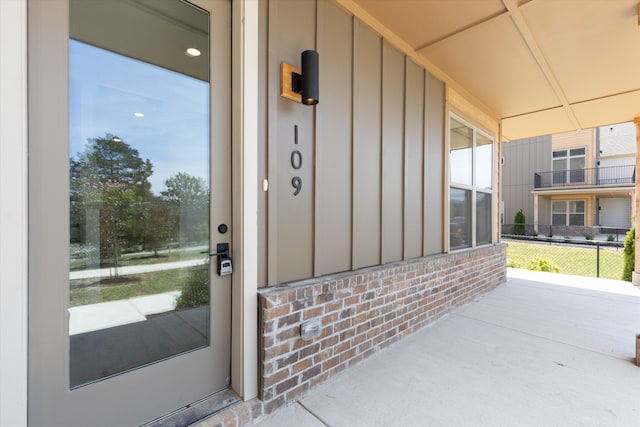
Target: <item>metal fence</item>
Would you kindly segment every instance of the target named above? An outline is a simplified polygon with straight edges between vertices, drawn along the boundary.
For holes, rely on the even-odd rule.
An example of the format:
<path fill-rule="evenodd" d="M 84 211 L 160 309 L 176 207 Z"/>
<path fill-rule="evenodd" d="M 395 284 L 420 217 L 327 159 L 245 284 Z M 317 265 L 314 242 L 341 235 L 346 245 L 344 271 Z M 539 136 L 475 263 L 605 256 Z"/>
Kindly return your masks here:
<path fill-rule="evenodd" d="M 623 242 L 630 228 L 623 228 L 596 226 L 574 226 L 546 225 L 540 224 L 536 226 L 532 224 L 501 224 L 501 235 L 506 238 L 549 241 L 549 239 L 562 242 L 568 238 L 577 241 L 586 240 L 594 243 L 598 241 L 605 242 Z"/>
<path fill-rule="evenodd" d="M 507 245 L 507 262 L 509 267 L 552 272 L 592 277 L 598 277 L 614 279 L 621 279 L 624 265 L 623 250 L 623 242 L 579 239 L 568 237 L 554 238 L 527 236 L 503 236 L 503 240 Z"/>
<path fill-rule="evenodd" d="M 623 165 L 619 166 L 615 166 L 552 171 L 544 172 L 536 172 L 534 175 L 534 189 L 558 187 L 585 186 L 604 186 L 633 185 L 635 182 L 635 165 Z"/>

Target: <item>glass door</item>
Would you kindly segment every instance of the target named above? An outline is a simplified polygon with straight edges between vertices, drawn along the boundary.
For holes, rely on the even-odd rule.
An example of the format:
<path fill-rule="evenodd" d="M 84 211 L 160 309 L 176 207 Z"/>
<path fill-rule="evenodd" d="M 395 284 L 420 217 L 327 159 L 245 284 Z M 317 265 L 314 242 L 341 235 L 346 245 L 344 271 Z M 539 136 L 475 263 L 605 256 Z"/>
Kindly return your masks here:
<path fill-rule="evenodd" d="M 230 157 L 230 4 L 222 0 L 198 1 L 198 5 L 182 0 L 64 0 L 30 3 L 30 225 L 30 417 L 34 425 L 139 425 L 228 387 L 230 379 L 230 276 L 219 271 L 217 258 L 208 254 L 231 242 Z"/>

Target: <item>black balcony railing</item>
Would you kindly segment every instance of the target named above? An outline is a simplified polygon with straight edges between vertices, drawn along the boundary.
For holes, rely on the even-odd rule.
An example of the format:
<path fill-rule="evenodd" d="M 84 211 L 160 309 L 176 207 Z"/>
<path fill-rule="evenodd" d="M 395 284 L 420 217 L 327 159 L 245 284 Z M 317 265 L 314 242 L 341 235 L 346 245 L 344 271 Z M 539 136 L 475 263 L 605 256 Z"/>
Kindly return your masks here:
<path fill-rule="evenodd" d="M 616 166 L 581 169 L 566 170 L 534 173 L 534 189 L 551 188 L 605 186 L 617 186 L 627 184 L 633 185 L 635 182 L 635 165 L 626 165 L 622 166 Z"/>

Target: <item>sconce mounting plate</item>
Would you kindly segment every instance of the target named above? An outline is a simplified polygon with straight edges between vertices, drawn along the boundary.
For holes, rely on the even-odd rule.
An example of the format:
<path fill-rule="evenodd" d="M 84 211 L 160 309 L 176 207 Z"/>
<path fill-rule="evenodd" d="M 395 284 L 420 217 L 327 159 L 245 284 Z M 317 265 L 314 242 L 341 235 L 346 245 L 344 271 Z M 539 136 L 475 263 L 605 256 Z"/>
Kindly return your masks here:
<path fill-rule="evenodd" d="M 302 98 L 300 93 L 295 92 L 293 89 L 293 81 L 294 79 L 293 74 L 300 76 L 301 70 L 289 64 L 282 62 L 281 65 L 281 91 L 280 95 L 285 98 L 301 103 Z"/>

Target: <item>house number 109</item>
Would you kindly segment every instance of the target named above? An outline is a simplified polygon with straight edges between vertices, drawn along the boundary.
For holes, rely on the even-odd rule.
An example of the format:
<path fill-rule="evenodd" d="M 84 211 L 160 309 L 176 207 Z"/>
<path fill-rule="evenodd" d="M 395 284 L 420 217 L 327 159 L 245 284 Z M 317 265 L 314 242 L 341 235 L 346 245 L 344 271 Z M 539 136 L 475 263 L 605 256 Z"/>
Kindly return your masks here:
<path fill-rule="evenodd" d="M 294 150 L 291 154 L 290 159 L 291 165 L 294 170 L 298 170 L 301 169 L 303 162 L 302 154 L 299 150 Z M 298 176 L 294 176 L 291 181 L 292 186 L 295 190 L 293 194 L 295 197 L 301 192 L 302 188 L 302 178 Z M 298 143 L 298 126 L 294 124 L 294 144 L 297 145 Z"/>

